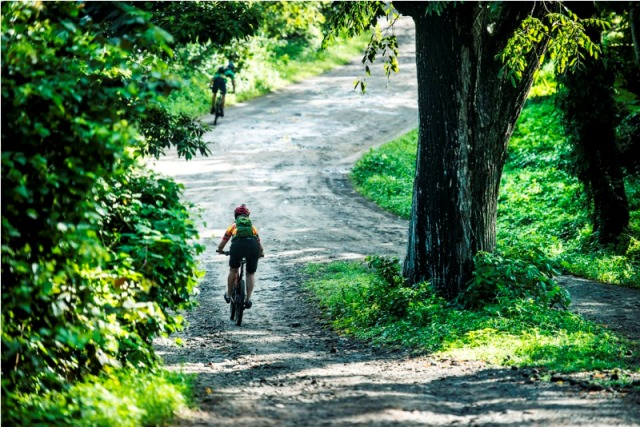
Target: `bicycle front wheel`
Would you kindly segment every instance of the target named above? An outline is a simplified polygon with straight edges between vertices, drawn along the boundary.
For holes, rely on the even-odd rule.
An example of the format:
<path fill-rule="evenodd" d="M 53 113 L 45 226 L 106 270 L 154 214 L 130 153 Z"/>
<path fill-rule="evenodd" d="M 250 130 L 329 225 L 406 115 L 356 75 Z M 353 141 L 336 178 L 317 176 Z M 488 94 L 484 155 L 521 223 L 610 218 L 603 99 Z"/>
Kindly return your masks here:
<path fill-rule="evenodd" d="M 237 305 L 237 303 L 240 298 L 241 300 L 241 293 L 240 288 L 237 283 L 235 283 L 232 289 L 232 299 L 230 303 L 230 320 L 236 320 L 238 303 Z"/>

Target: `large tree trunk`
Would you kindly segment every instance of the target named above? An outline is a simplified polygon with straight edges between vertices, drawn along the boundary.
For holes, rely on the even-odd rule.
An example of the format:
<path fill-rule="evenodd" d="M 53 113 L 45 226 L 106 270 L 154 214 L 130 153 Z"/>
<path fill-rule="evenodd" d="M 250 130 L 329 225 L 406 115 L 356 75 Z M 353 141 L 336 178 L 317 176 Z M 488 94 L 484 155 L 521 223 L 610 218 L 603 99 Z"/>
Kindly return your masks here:
<path fill-rule="evenodd" d="M 637 67 L 640 67 L 640 7 L 636 1 L 629 1 L 629 20 L 630 30 L 632 38 L 635 63 Z"/>
<path fill-rule="evenodd" d="M 584 185 L 593 202 L 592 221 L 594 233 L 601 244 L 615 243 L 628 225 L 630 220 L 629 207 L 625 191 L 621 161 L 615 133 L 615 100 L 614 95 L 615 71 L 606 65 L 608 53 L 605 49 L 600 58 L 587 57 L 580 68 L 568 73 L 561 79 L 566 90 L 562 103 L 566 120 L 567 132 L 573 144 L 578 178 Z M 570 5 L 572 11 L 582 18 L 596 18 L 596 9 L 593 2 L 575 2 Z M 600 42 L 601 30 L 592 26 L 586 32 L 593 42 Z"/>
<path fill-rule="evenodd" d="M 397 1 L 396 6 L 401 13 L 412 16 L 416 26 L 416 55 L 418 82 L 419 132 L 416 173 L 406 259 L 404 263 L 404 275 L 412 284 L 428 279 L 440 294 L 450 299 L 456 297 L 471 277 L 474 255 L 479 251 L 495 250 L 498 189 L 506 156 L 507 144 L 530 88 L 538 61 L 533 59 L 523 77 L 515 87 L 506 79 L 499 77 L 500 62 L 496 57 L 523 18 L 537 11 L 535 4 L 518 2 L 496 4 L 490 9 L 486 4 L 473 2 L 448 6 L 440 15 L 425 14 L 426 3 Z M 539 45 L 529 60 L 542 53 L 545 45 Z"/>

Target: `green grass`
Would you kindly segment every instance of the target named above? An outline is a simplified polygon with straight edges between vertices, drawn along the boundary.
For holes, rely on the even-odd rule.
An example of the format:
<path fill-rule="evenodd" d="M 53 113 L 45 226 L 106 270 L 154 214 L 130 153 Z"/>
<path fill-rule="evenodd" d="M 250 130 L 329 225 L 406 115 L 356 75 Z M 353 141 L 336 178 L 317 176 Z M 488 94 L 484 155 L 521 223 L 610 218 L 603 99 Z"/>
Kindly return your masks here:
<path fill-rule="evenodd" d="M 150 373 L 127 370 L 115 371 L 111 376 L 89 377 L 63 391 L 51 391 L 43 394 L 17 395 L 9 396 L 16 400 L 12 406 L 3 401 L 3 423 L 12 420 L 20 425 L 55 425 L 109 427 L 113 426 L 140 427 L 168 425 L 177 412 L 190 406 L 192 393 L 192 377 L 165 371 Z M 5 410 L 5 405 L 11 410 Z"/>
<path fill-rule="evenodd" d="M 351 178 L 357 190 L 383 208 L 405 218 L 409 218 L 411 210 L 411 196 L 415 171 L 415 167 L 418 131 L 414 130 L 376 149 L 370 149 L 356 164 L 351 174 Z"/>
<path fill-rule="evenodd" d="M 607 283 L 640 287 L 640 205 L 637 194 L 640 189 L 640 182 L 637 178 L 627 177 L 626 188 L 630 202 L 631 222 L 628 238 L 629 244 L 627 248 L 600 248 L 592 242 L 592 228 L 588 216 L 587 201 L 576 178 L 569 173 L 569 147 L 562 135 L 559 113 L 554 109 L 553 98 L 530 99 L 518 122 L 516 130 L 510 142 L 509 155 L 502 178 L 498 209 L 498 245 L 500 250 L 507 252 L 512 248 L 536 246 L 542 248 L 549 257 L 560 262 L 569 273 Z"/>
<path fill-rule="evenodd" d="M 463 360 L 478 360 L 503 366 L 540 367 L 562 373 L 618 369 L 639 373 L 638 359 L 631 356 L 637 345 L 569 311 L 546 308 L 527 300 L 509 300 L 477 310 L 464 310 L 456 308 L 434 294 L 426 284 L 410 288 L 390 285 L 373 269 L 358 262 L 336 262 L 328 264 L 312 264 L 307 266 L 305 285 L 314 294 L 327 317 L 338 331 L 375 344 L 406 349 L 441 357 Z"/>
<path fill-rule="evenodd" d="M 274 67 L 280 76 L 284 84 L 300 81 L 329 71 L 339 66 L 347 64 L 355 58 L 362 57 L 364 54 L 368 39 L 368 35 L 364 35 L 353 39 L 341 39 L 335 44 L 324 50 L 319 50 L 317 45 L 309 48 L 295 43 L 288 43 L 281 49 L 276 51 Z"/>
<path fill-rule="evenodd" d="M 612 284 L 640 287 L 640 179 L 631 177 L 626 178 L 626 190 L 630 205 L 631 221 L 626 248 L 600 248 L 592 243 L 592 230 L 589 220 L 586 200 L 579 183 L 569 172 L 569 147 L 562 134 L 559 114 L 555 109 L 553 96 L 531 97 L 526 104 L 510 142 L 507 162 L 504 169 L 499 196 L 497 234 L 498 250 L 507 254 L 535 247 L 541 248 L 548 257 L 562 264 L 567 273 Z M 418 131 L 414 130 L 401 137 L 365 154 L 356 164 L 350 177 L 358 191 L 384 208 L 405 218 L 410 215 Z"/>

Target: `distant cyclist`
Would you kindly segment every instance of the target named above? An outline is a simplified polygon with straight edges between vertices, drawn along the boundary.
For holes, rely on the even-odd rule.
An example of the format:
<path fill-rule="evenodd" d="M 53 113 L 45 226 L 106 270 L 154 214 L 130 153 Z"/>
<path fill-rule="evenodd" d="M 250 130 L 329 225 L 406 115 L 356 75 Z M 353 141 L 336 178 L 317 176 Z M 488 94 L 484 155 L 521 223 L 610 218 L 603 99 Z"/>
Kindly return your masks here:
<path fill-rule="evenodd" d="M 232 288 L 240 267 L 242 258 L 246 258 L 246 277 L 247 291 L 245 307 L 248 308 L 252 307 L 251 297 L 255 281 L 255 271 L 256 273 L 259 258 L 264 256 L 264 252 L 257 229 L 253 226 L 249 217 L 251 211 L 243 204 L 235 208 L 234 212 L 235 222 L 228 227 L 218 247 L 217 252 L 222 252 L 227 243 L 231 240 L 229 263 L 230 268 L 228 278 L 227 287 L 227 291 L 224 297 L 225 301 L 229 304 L 232 292 Z"/>
<path fill-rule="evenodd" d="M 222 98 L 221 116 L 224 117 L 224 109 L 227 90 L 227 80 L 231 79 L 234 93 L 236 88 L 235 83 L 235 67 L 232 61 L 225 67 L 220 67 L 215 73 L 210 85 L 212 92 L 212 101 L 211 114 L 215 114 L 215 109 L 217 93 L 219 91 Z"/>

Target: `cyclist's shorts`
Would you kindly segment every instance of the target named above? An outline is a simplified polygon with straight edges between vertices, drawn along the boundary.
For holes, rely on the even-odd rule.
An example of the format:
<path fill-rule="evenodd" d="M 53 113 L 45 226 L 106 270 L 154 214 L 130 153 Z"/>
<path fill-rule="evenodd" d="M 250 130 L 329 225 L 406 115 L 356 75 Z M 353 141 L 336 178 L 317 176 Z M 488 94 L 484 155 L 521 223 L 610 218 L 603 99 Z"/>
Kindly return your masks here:
<path fill-rule="evenodd" d="M 241 260 L 244 256 L 247 260 L 246 265 L 246 270 L 248 274 L 252 274 L 256 272 L 259 258 L 259 242 L 254 238 L 234 238 L 231 243 L 230 251 L 229 264 L 230 268 L 239 268 L 241 264 Z"/>
<path fill-rule="evenodd" d="M 227 91 L 226 88 L 226 80 L 223 78 L 217 77 L 219 78 L 214 78 L 212 87 L 212 91 L 215 93 L 218 91 L 220 91 L 222 95 L 225 95 Z"/>

